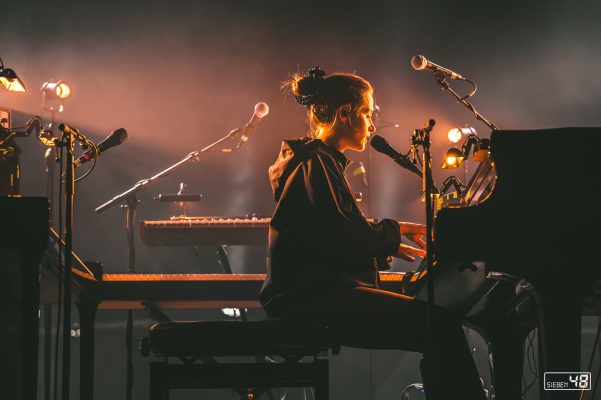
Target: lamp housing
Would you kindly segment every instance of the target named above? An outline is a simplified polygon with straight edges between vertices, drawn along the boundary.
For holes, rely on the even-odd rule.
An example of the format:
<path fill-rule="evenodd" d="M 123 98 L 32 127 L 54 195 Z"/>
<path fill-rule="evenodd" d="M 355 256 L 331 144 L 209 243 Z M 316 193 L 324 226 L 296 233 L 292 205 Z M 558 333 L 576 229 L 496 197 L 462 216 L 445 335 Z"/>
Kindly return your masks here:
<path fill-rule="evenodd" d="M 9 68 L 4 68 L 3 65 L 0 69 L 0 82 L 7 90 L 17 92 L 24 92 L 26 91 L 24 83 L 20 80 L 18 76 L 14 70 Z"/>

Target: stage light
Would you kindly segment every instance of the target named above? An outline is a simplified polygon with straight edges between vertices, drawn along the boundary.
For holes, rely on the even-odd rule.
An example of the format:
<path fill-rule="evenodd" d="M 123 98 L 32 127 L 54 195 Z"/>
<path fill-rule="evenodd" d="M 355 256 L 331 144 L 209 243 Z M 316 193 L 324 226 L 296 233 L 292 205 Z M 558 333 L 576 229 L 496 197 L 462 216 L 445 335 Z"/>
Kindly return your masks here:
<path fill-rule="evenodd" d="M 19 78 L 15 72 L 15 71 L 9 68 L 5 68 L 1 63 L 0 66 L 0 82 L 7 90 L 11 91 L 20 92 L 26 92 L 25 86 Z"/>
<path fill-rule="evenodd" d="M 71 88 L 66 82 L 62 81 L 56 82 L 46 82 L 42 85 L 41 90 L 45 96 L 49 99 L 53 98 L 60 99 L 64 100 L 69 98 L 71 94 Z"/>
<path fill-rule="evenodd" d="M 462 153 L 460 149 L 455 148 L 451 148 L 446 152 L 445 158 L 441 167 L 444 169 L 458 168 L 462 164 L 464 158 Z"/>
<path fill-rule="evenodd" d="M 456 128 L 452 128 L 454 129 L 449 130 L 448 134 L 448 138 L 450 142 L 455 143 L 459 142 L 459 141 L 461 138 L 461 133 L 460 129 Z"/>
<path fill-rule="evenodd" d="M 459 167 L 462 163 L 468 159 L 470 152 L 473 150 L 474 161 L 479 162 L 485 161 L 490 155 L 490 139 L 480 139 L 474 134 L 470 134 L 464 142 L 461 149 L 453 148 L 449 149 L 445 155 L 445 159 L 441 167 L 444 169 Z"/>
<path fill-rule="evenodd" d="M 448 139 L 453 143 L 458 143 L 461 139 L 463 136 L 476 135 L 478 135 L 477 134 L 476 130 L 472 127 L 467 126 L 463 127 L 459 127 L 453 128 L 448 132 Z"/>

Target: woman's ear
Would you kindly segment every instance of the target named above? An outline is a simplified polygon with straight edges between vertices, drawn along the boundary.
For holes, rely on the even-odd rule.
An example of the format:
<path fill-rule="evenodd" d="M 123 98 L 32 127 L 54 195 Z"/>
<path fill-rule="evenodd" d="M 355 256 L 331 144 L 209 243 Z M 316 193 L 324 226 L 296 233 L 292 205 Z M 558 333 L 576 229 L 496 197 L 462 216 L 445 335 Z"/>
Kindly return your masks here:
<path fill-rule="evenodd" d="M 337 111 L 338 117 L 339 115 L 340 120 L 344 122 L 348 118 L 351 113 L 353 107 L 349 104 L 344 104 L 339 107 Z"/>

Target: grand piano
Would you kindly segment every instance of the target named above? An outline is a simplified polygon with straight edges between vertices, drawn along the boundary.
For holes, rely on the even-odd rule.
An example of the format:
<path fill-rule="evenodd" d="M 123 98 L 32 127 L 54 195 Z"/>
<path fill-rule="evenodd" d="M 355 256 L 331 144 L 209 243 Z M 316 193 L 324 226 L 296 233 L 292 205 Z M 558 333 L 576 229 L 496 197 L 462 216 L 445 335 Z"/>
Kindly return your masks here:
<path fill-rule="evenodd" d="M 496 173 L 494 189 L 485 200 L 471 207 L 451 207 L 440 210 L 436 217 L 434 231 L 436 262 L 440 265 L 460 261 L 468 263 L 482 260 L 491 276 L 514 277 L 531 285 L 539 330 L 539 388 L 541 395 L 548 399 L 577 399 L 580 392 L 543 391 L 543 372 L 580 372 L 581 310 L 583 299 L 591 294 L 594 283 L 601 279 L 601 268 L 595 250 L 601 241 L 601 209 L 596 202 L 597 194 L 596 186 L 601 182 L 601 170 L 597 162 L 601 144 L 601 128 L 562 128 L 525 131 L 495 131 L 491 137 L 491 155 Z M 513 384 L 507 381 L 512 369 L 510 360 L 503 360 L 508 346 L 494 330 L 506 324 L 490 318 L 476 320 L 484 331 L 492 338 L 493 359 L 503 372 L 494 374 L 502 381 L 497 386 L 499 400 L 510 399 L 518 393 L 508 387 Z"/>

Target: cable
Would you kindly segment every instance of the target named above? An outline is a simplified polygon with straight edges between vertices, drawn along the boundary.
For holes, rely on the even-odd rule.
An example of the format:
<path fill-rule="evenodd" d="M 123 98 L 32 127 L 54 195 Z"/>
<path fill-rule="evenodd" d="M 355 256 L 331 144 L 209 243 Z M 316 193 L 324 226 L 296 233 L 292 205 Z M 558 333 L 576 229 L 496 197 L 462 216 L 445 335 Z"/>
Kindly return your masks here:
<path fill-rule="evenodd" d="M 24 126 L 10 128 L 12 132 L 13 131 L 27 128 L 26 132 L 16 132 L 23 136 L 29 136 L 34 129 L 36 130 L 36 136 L 38 136 L 39 132 L 43 130 L 43 124 L 40 116 L 34 115 L 36 116 L 31 117 L 28 121 Z"/>
<path fill-rule="evenodd" d="M 534 378 L 530 384 L 523 390 L 521 396 L 523 397 L 537 381 L 537 378 Z"/>
<path fill-rule="evenodd" d="M 472 84 L 473 86 L 473 90 L 468 94 L 460 99 L 459 101 L 465 100 L 468 98 L 472 97 L 477 91 L 477 84 L 473 81 L 468 79 L 464 80 Z"/>
<path fill-rule="evenodd" d="M 534 352 L 534 343 L 533 345 L 534 337 L 534 331 L 532 331 L 528 336 L 529 344 L 528 342 L 527 355 L 528 365 L 531 373 L 537 377 L 538 372 L 537 369 L 536 362 L 536 358 Z"/>
<path fill-rule="evenodd" d="M 538 372 L 536 366 L 536 361 L 534 351 L 534 343 L 533 345 L 534 337 L 534 330 L 529 333 L 527 338 L 529 343 L 527 345 L 524 343 L 523 347 L 526 347 L 525 351 L 528 363 L 529 370 L 534 376 L 533 380 L 527 385 L 526 384 L 525 376 L 523 373 L 523 385 L 524 387 L 521 395 L 524 396 L 537 381 L 538 379 Z"/>
<path fill-rule="evenodd" d="M 81 135 L 82 137 L 85 141 L 85 145 L 91 150 L 91 154 L 93 159 L 92 161 L 92 165 L 88 171 L 81 176 L 74 180 L 74 182 L 77 182 L 82 180 L 86 178 L 94 169 L 96 165 L 97 160 L 100 151 L 97 145 L 83 136 L 84 135 Z"/>
<path fill-rule="evenodd" d="M 75 138 L 77 140 L 83 142 L 85 146 L 91 150 L 90 155 L 92 158 L 92 165 L 88 171 L 87 171 L 81 176 L 75 179 L 74 178 L 74 182 L 78 182 L 84 179 L 91 174 L 94 169 L 95 168 L 100 151 L 98 146 L 90 140 L 89 140 L 82 134 L 78 133 Z M 61 171 L 61 178 L 67 173 Z"/>

